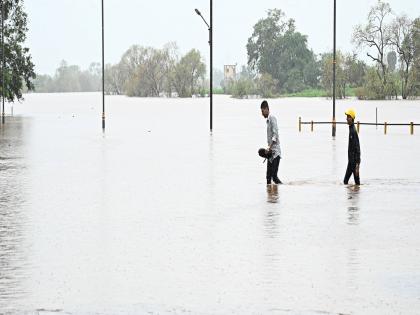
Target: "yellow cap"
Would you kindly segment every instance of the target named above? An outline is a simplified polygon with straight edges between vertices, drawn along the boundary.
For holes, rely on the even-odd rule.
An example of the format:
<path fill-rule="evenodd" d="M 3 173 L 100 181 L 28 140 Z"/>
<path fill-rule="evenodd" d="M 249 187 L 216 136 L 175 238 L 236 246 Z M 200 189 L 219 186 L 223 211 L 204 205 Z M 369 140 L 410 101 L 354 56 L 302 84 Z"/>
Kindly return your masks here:
<path fill-rule="evenodd" d="M 350 109 L 346 110 L 345 114 L 351 117 L 352 117 L 353 121 L 355 118 L 356 114 L 354 110 L 353 109 Z"/>

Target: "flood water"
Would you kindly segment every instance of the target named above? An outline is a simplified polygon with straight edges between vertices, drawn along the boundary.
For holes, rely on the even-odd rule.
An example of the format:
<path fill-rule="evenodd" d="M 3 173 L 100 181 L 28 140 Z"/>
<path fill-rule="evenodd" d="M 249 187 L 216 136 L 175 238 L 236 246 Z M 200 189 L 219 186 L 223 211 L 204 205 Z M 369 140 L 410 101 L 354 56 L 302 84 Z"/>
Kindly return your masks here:
<path fill-rule="evenodd" d="M 347 161 L 348 128 L 344 125 L 337 126 L 337 137 L 332 139 L 330 126 L 316 126 L 313 133 L 307 124 L 299 134 L 297 122 L 300 115 L 303 120 L 330 120 L 333 102 L 323 99 L 269 99 L 271 112 L 277 116 L 283 157 L 278 174 L 284 185 L 268 187 L 265 183 L 265 165 L 256 152 L 266 144 L 265 122 L 259 110 L 260 100 L 235 100 L 225 96 L 215 96 L 213 134 L 209 132 L 208 99 L 143 99 L 114 96 L 107 97 L 106 133 L 101 131 L 101 94 L 82 94 L 29 94 L 23 103 L 14 105 L 14 114 L 0 130 L 0 313 L 25 314 L 289 314 L 420 314 L 420 127 L 410 136 L 408 127 L 389 127 L 385 137 L 383 127 L 361 126 L 360 137 L 362 155 L 360 188 L 342 185 Z M 365 102 L 346 100 L 337 102 L 337 118 L 343 122 L 346 107 L 355 107 L 359 121 L 374 122 L 377 107 L 380 122 L 420 122 L 420 101 Z"/>

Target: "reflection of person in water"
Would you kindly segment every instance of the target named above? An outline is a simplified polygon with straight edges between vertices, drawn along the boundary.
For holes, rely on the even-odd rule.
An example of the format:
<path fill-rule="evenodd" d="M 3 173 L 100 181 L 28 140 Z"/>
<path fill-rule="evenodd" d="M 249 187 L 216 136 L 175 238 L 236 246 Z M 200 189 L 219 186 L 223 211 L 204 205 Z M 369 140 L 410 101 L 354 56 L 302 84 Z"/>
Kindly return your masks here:
<path fill-rule="evenodd" d="M 348 163 L 346 172 L 344 180 L 344 184 L 347 185 L 350 178 L 352 174 L 353 174 L 356 185 L 360 185 L 360 181 L 359 170 L 361 160 L 360 159 L 360 147 L 359 138 L 356 130 L 354 125 L 355 113 L 354 109 L 350 109 L 345 112 L 347 118 L 347 122 L 349 126 L 349 132 L 348 155 Z"/>
<path fill-rule="evenodd" d="M 282 184 L 277 174 L 281 156 L 280 144 L 279 139 L 277 121 L 275 117 L 269 113 L 269 108 L 268 103 L 264 100 L 261 104 L 261 111 L 264 118 L 266 118 L 267 128 L 267 139 L 268 147 L 266 151 L 267 157 L 268 157 L 266 178 L 267 184 L 271 184 L 272 179 L 275 184 Z"/>
<path fill-rule="evenodd" d="M 267 195 L 268 199 L 267 201 L 271 203 L 277 203 L 278 199 L 278 190 L 277 185 L 267 185 Z"/>
<path fill-rule="evenodd" d="M 347 194 L 348 194 L 348 205 L 347 209 L 348 215 L 348 219 L 347 224 L 352 225 L 358 225 L 359 221 L 359 194 L 360 186 L 349 186 Z"/>

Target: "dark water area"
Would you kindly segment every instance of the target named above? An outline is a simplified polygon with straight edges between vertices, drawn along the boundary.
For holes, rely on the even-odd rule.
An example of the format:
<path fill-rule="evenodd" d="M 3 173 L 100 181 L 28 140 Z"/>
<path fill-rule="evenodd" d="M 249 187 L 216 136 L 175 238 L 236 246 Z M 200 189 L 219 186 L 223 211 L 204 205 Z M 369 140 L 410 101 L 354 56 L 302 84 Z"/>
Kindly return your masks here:
<path fill-rule="evenodd" d="M 299 115 L 304 120 L 328 120 L 331 115 L 331 101 L 323 99 L 269 99 L 271 111 L 278 119 L 282 153 L 279 175 L 284 185 L 265 185 L 265 165 L 256 150 L 266 143 L 265 122 L 259 110 L 260 100 L 235 100 L 225 96 L 215 96 L 213 134 L 209 132 L 208 99 L 141 99 L 112 96 L 107 98 L 107 122 L 105 134 L 101 130 L 101 94 L 81 94 L 29 94 L 23 104 L 14 104 L 14 114 L 0 130 L 0 313 L 19 314 L 326 314 L 420 314 L 420 128 L 411 137 L 408 127 L 389 127 L 385 137 L 382 127 L 362 126 L 359 134 L 362 154 L 360 187 L 342 185 L 347 162 L 348 127 L 339 124 L 336 138 L 332 140 L 330 126 L 315 126 L 314 133 L 306 125 L 299 134 L 297 123 Z M 365 102 L 346 100 L 337 102 L 337 118 L 343 121 L 345 108 L 354 107 L 360 121 L 374 122 L 376 106 L 382 122 L 420 122 L 420 101 Z"/>

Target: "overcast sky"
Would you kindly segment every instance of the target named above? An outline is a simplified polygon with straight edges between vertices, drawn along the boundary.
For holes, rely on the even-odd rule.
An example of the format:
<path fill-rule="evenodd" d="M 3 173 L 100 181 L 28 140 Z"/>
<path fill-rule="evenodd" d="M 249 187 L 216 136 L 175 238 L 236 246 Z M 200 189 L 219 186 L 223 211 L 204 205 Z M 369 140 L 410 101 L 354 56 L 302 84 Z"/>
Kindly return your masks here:
<path fill-rule="evenodd" d="M 176 41 L 181 54 L 197 47 L 209 62 L 208 34 L 205 24 L 194 12 L 194 8 L 198 8 L 205 17 L 209 17 L 209 0 L 105 0 L 105 63 L 117 63 L 124 52 L 133 44 L 160 48 L 167 42 Z M 60 61 L 64 59 L 70 64 L 78 64 L 84 69 L 92 62 L 101 60 L 101 0 L 26 0 L 25 4 L 29 22 L 29 31 L 27 44 L 31 50 L 37 73 L 53 74 Z M 316 53 L 325 52 L 332 49 L 333 0 L 213 0 L 214 58 L 214 66 L 221 69 L 224 64 L 247 64 L 246 43 L 252 32 L 253 25 L 261 18 L 266 16 L 267 9 L 278 8 L 284 11 L 288 17 L 296 20 L 297 30 L 308 36 L 309 47 Z M 349 52 L 354 50 L 350 40 L 354 26 L 365 21 L 370 8 L 378 0 L 337 0 L 337 48 Z M 397 14 L 405 13 L 412 18 L 420 16 L 420 0 L 388 0 L 392 8 Z"/>

